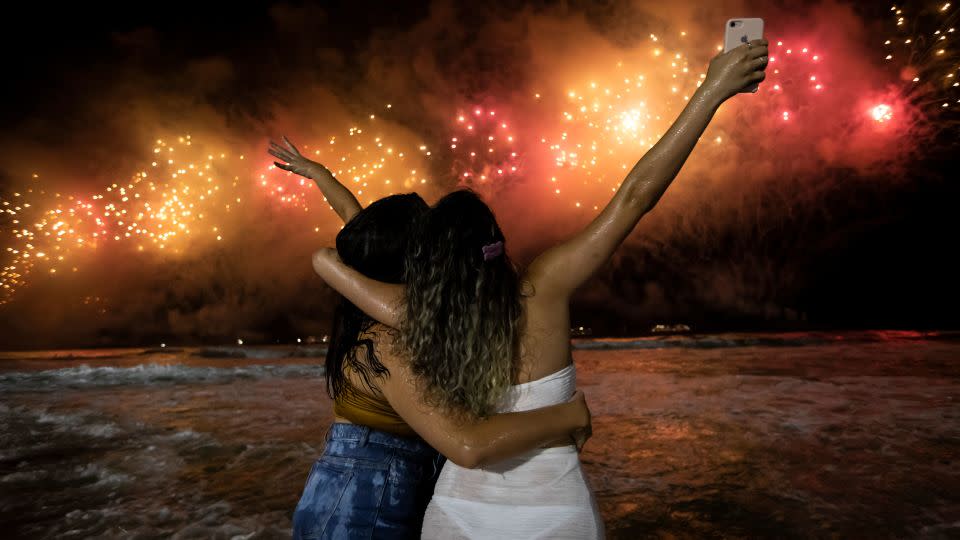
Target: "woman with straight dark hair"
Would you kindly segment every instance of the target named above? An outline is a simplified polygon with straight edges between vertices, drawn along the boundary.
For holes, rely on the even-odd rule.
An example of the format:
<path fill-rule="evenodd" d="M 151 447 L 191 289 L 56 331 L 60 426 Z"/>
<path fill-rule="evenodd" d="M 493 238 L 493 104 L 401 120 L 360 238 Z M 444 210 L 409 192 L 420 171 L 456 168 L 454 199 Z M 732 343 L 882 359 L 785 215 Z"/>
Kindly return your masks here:
<path fill-rule="evenodd" d="M 563 404 L 527 413 L 498 415 L 485 419 L 465 419 L 440 412 L 422 403 L 406 366 L 383 345 L 390 341 L 389 331 L 345 299 L 336 310 L 326 361 L 327 389 L 334 401 L 335 422 L 330 428 L 324 453 L 314 464 L 293 517 L 294 538 L 409 538 L 419 536 L 423 515 L 442 463 L 441 453 L 460 466 L 473 467 L 511 457 L 560 439 L 581 446 L 589 435 L 590 417 L 581 393 Z M 288 140 L 285 147 L 273 144 L 269 153 L 282 160 L 276 166 L 314 179 L 338 214 L 347 222 L 335 241 L 343 261 L 360 274 L 389 283 L 402 283 L 403 261 L 414 222 L 429 208 L 417 194 L 394 195 L 378 200 L 363 210 L 353 196 L 321 165 L 304 158 Z"/>
<path fill-rule="evenodd" d="M 427 403 L 480 418 L 492 412 L 519 411 L 563 402 L 574 392 L 575 370 L 571 355 L 569 301 L 574 291 L 605 263 L 641 219 L 655 205 L 679 171 L 719 106 L 738 92 L 747 92 L 763 79 L 767 61 L 767 42 L 759 39 L 713 58 L 704 80 L 668 131 L 633 167 L 607 206 L 580 233 L 540 254 L 521 275 L 505 257 L 505 239 L 490 208 L 472 192 L 458 191 L 443 198 L 421 219 L 408 248 L 405 286 L 393 285 L 369 279 L 341 263 L 336 250 L 320 250 L 314 255 L 316 271 L 332 286 L 377 320 L 399 328 L 399 348 L 410 360 L 410 371 L 421 381 Z M 541 449 L 481 470 L 445 464 L 424 520 L 423 538 L 600 538 L 604 528 L 574 446 Z"/>

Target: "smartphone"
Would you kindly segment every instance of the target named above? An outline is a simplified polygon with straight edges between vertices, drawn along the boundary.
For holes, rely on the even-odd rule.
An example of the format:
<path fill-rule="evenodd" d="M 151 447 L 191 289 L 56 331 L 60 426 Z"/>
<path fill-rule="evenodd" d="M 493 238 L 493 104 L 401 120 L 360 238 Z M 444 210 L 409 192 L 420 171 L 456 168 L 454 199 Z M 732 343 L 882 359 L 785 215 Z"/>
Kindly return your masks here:
<path fill-rule="evenodd" d="M 728 20 L 725 25 L 724 52 L 729 51 L 743 44 L 763 37 L 763 28 L 764 22 L 762 18 L 734 18 Z M 758 84 L 752 86 L 749 90 L 754 93 L 758 91 Z"/>

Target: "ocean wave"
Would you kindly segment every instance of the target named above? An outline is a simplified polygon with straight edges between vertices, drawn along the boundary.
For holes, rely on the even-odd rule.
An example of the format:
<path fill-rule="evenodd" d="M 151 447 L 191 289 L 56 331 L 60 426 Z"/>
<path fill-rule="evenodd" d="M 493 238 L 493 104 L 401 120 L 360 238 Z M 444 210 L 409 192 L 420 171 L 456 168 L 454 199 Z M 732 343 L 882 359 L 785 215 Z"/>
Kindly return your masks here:
<path fill-rule="evenodd" d="M 160 355 L 167 356 L 210 358 L 249 359 L 314 358 L 323 358 L 328 351 L 325 345 L 312 346 L 308 345 L 275 345 L 269 346 L 231 345 L 227 346 L 184 347 L 162 347 L 107 349 L 46 350 L 28 351 L 0 351 L 0 360 L 41 361 L 93 361 L 123 358 L 154 356 Z"/>
<path fill-rule="evenodd" d="M 324 367 L 318 364 L 251 365 L 247 366 L 223 367 L 172 365 L 150 363 L 126 367 L 89 366 L 85 364 L 78 366 L 53 370 L 0 373 L 0 392 L 53 390 L 60 388 L 90 388 L 139 385 L 208 383 L 225 383 L 240 379 L 285 378 L 298 377 L 323 377 Z"/>
<path fill-rule="evenodd" d="M 36 423 L 41 424 L 52 424 L 56 430 L 69 430 L 78 432 L 91 437 L 102 438 L 111 438 L 119 434 L 122 430 L 115 424 L 111 422 L 96 421 L 92 421 L 84 415 L 70 414 L 60 414 L 48 412 L 41 412 L 35 418 Z"/>
<path fill-rule="evenodd" d="M 585 350 L 616 350 L 639 349 L 670 349 L 675 348 L 700 349 L 733 348 L 762 346 L 771 347 L 791 347 L 828 344 L 830 340 L 814 338 L 799 338 L 795 339 L 777 338 L 762 338 L 752 337 L 726 338 L 708 337 L 702 338 L 690 337 L 672 338 L 607 339 L 575 340 L 572 345 L 574 349 Z"/>
<path fill-rule="evenodd" d="M 99 464 L 92 463 L 83 465 L 78 465 L 65 471 L 58 471 L 57 481 L 63 483 L 73 483 L 83 485 L 88 489 L 95 488 L 110 488 L 131 482 L 131 476 L 126 474 L 110 470 Z M 0 476 L 0 483 L 7 484 L 28 484 L 49 481 L 51 477 L 50 471 L 39 469 L 19 471 Z"/>
<path fill-rule="evenodd" d="M 80 360 L 96 361 L 130 357 L 131 355 L 148 354 L 147 350 L 132 348 L 124 349 L 86 349 L 64 350 L 39 350 L 17 351 L 0 351 L 0 360 L 43 361 L 62 361 L 66 362 Z M 163 352 L 167 353 L 180 352 L 180 350 L 171 351 L 166 349 L 159 349 L 155 352 Z"/>
<path fill-rule="evenodd" d="M 574 339 L 572 345 L 574 349 L 585 350 L 669 349 L 674 348 L 697 349 L 735 348 L 746 347 L 792 347 L 815 346 L 845 343 L 860 343 L 948 339 L 955 339 L 959 334 L 955 332 L 929 332 L 886 330 L 833 333 L 808 332 L 800 333 L 760 334 L 730 334 L 657 336 L 638 338 L 612 338 Z"/>

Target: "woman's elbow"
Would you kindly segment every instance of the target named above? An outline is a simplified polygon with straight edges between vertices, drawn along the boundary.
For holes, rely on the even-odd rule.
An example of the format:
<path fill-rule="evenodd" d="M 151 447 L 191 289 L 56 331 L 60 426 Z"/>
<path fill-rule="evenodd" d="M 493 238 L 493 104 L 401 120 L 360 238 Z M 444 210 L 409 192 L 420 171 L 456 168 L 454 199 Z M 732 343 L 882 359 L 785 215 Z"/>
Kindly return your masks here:
<path fill-rule="evenodd" d="M 649 211 L 654 206 L 655 202 L 653 195 L 646 185 L 632 185 L 625 191 L 623 199 L 625 205 L 629 208 L 632 213 L 637 213 L 642 215 Z"/>
<path fill-rule="evenodd" d="M 469 469 L 475 469 L 483 466 L 486 460 L 486 456 L 481 452 L 476 449 L 470 448 L 461 448 L 456 451 L 450 453 L 446 456 L 448 460 L 461 467 Z"/>
<path fill-rule="evenodd" d="M 322 277 L 325 277 L 325 272 L 329 267 L 331 261 L 331 257 L 336 255 L 336 250 L 333 248 L 321 248 L 321 249 L 313 253 L 311 260 L 312 260 L 312 265 L 315 272 Z"/>

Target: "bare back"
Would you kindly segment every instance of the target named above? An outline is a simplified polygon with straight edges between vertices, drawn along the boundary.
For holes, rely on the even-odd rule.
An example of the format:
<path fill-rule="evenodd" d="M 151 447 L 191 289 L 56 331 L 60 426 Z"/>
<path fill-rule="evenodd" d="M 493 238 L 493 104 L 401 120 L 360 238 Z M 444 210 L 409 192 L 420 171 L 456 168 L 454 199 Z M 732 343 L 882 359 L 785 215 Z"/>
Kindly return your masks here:
<path fill-rule="evenodd" d="M 560 301 L 536 290 L 532 283 L 523 277 L 523 285 L 524 295 L 523 299 L 524 313 L 520 341 L 520 353 L 518 374 L 516 383 L 523 383 L 539 379 L 563 369 L 572 363 L 570 340 L 570 319 L 569 302 L 564 299 Z"/>

